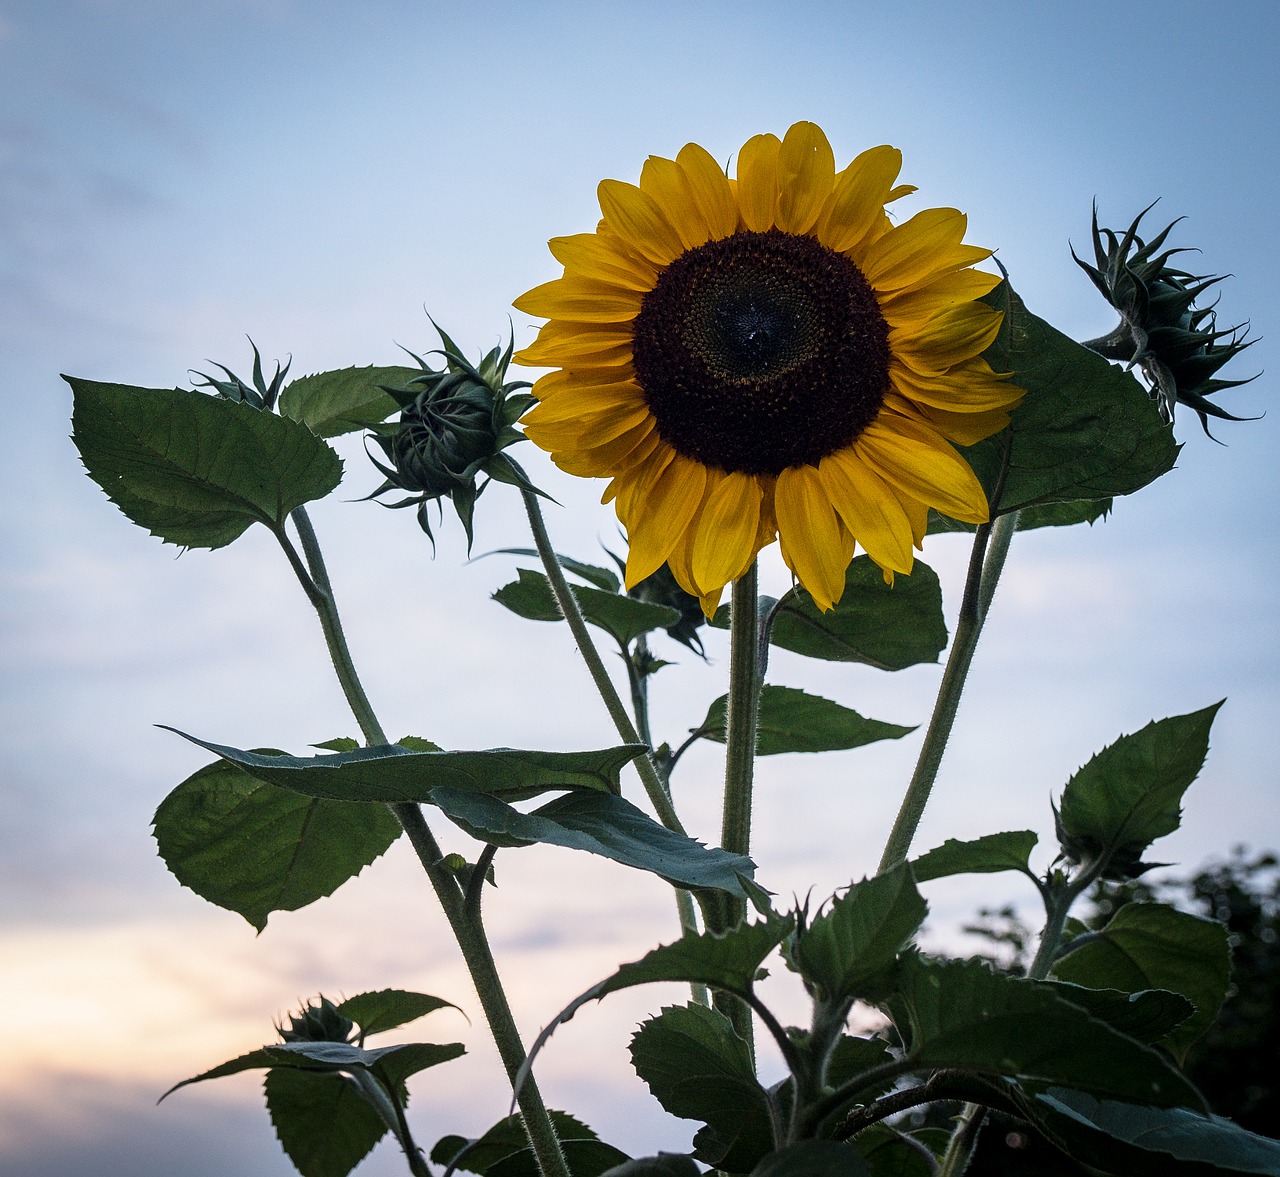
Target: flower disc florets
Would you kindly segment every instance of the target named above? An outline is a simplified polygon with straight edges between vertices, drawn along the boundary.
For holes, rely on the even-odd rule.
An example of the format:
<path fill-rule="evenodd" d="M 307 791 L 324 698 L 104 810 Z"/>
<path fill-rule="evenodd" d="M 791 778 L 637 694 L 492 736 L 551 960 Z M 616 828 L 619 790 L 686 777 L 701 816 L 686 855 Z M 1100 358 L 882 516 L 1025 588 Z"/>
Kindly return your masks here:
<path fill-rule="evenodd" d="M 1242 380 L 1216 379 L 1217 370 L 1255 341 L 1246 339 L 1247 324 L 1218 330 L 1215 306 L 1196 307 L 1197 299 L 1227 275 L 1196 275 L 1170 266 L 1171 257 L 1191 250 L 1186 247 L 1161 250 L 1176 220 L 1148 242 L 1136 234 L 1141 220 L 1152 206 L 1142 211 L 1123 234 L 1098 226 L 1096 205 L 1091 223 L 1096 266 L 1072 255 L 1122 319 L 1112 333 L 1084 344 L 1105 357 L 1140 367 L 1166 421 L 1172 422 L 1177 403 L 1194 409 L 1206 433 L 1208 416 L 1235 421 L 1244 420 L 1206 399 L 1215 393 L 1250 382 L 1257 376 Z"/>
<path fill-rule="evenodd" d="M 399 421 L 376 427 L 372 436 L 388 460 L 389 466 L 370 456 L 387 480 L 369 498 L 394 489 L 410 492 L 410 497 L 385 505 L 393 507 L 416 506 L 419 524 L 434 542 L 427 511 L 428 504 L 450 498 L 465 529 L 470 551 L 474 503 L 491 478 L 535 491 L 502 450 L 524 438 L 513 426 L 533 401 L 524 390 L 528 382 L 505 382 L 513 348 L 493 349 L 475 366 L 465 359 L 451 339 L 441 331 L 445 369 L 435 370 L 417 355 L 413 356 L 423 371 L 400 388 L 383 388 L 402 406 Z M 482 473 L 487 481 L 476 484 Z"/>

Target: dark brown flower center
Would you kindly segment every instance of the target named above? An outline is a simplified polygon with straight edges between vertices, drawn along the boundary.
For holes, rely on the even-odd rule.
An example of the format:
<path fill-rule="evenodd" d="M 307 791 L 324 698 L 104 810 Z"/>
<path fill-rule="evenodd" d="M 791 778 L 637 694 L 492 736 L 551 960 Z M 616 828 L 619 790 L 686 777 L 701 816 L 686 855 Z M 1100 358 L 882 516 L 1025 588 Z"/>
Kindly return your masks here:
<path fill-rule="evenodd" d="M 729 472 L 776 474 L 789 467 L 817 463 L 821 458 L 849 445 L 878 413 L 889 385 L 888 328 L 869 283 L 854 263 L 812 239 L 775 230 L 744 232 L 688 250 L 662 271 L 635 319 L 633 349 L 635 374 L 662 438 L 684 456 Z"/>

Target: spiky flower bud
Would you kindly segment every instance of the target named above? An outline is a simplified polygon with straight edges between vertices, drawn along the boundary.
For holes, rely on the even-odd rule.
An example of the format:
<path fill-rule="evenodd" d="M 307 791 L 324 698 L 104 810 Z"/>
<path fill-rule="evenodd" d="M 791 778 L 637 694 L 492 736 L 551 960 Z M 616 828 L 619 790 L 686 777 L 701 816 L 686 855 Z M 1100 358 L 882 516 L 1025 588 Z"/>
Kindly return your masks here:
<path fill-rule="evenodd" d="M 1177 220 L 1147 242 L 1137 234 L 1139 223 L 1152 206 L 1142 211 L 1121 236 L 1111 229 L 1099 229 L 1096 204 L 1093 211 L 1092 234 L 1096 266 L 1071 253 L 1107 301 L 1120 313 L 1121 323 L 1109 334 L 1083 344 L 1098 353 L 1140 368 L 1165 419 L 1172 422 L 1175 406 L 1180 403 L 1195 410 L 1207 435 L 1207 417 L 1237 421 L 1249 419 L 1236 416 L 1206 398 L 1221 391 L 1253 380 L 1222 380 L 1215 376 L 1220 368 L 1255 341 L 1246 339 L 1248 323 L 1218 330 L 1215 306 L 1195 306 L 1198 299 L 1227 275 L 1195 275 L 1169 265 L 1172 256 L 1190 251 L 1187 247 L 1162 249 Z"/>
<path fill-rule="evenodd" d="M 536 492 L 520 470 L 502 451 L 524 437 L 513 425 L 533 403 L 526 382 L 505 382 L 514 344 L 492 350 L 475 366 L 465 359 L 450 337 L 437 327 L 444 347 L 435 352 L 446 360 L 444 369 L 434 370 L 421 357 L 410 353 L 423 371 L 400 388 L 383 388 L 402 407 L 398 421 L 376 426 L 371 434 L 390 464 L 369 456 L 387 480 L 369 498 L 394 490 L 410 492 L 410 497 L 381 505 L 397 508 L 416 505 L 419 524 L 434 544 L 427 508 L 430 503 L 449 498 L 455 507 L 471 548 L 474 505 L 489 480 L 498 480 Z M 482 473 L 487 480 L 476 484 Z"/>
<path fill-rule="evenodd" d="M 305 1042 L 316 1041 L 349 1042 L 355 1022 L 340 1013 L 335 1005 L 321 994 L 317 1002 L 308 1002 L 299 1013 L 289 1015 L 289 1029 L 277 1024 L 277 1029 L 284 1042 Z"/>
<path fill-rule="evenodd" d="M 252 386 L 247 384 L 227 367 L 214 361 L 208 361 L 221 369 L 227 380 L 218 379 L 195 370 L 191 374 L 202 377 L 195 387 L 210 387 L 217 395 L 234 402 L 248 403 L 255 408 L 269 412 L 273 411 L 291 362 L 287 361 L 282 369 L 278 361 L 273 379 L 269 384 L 265 381 L 259 351 L 250 338 L 254 356 Z"/>

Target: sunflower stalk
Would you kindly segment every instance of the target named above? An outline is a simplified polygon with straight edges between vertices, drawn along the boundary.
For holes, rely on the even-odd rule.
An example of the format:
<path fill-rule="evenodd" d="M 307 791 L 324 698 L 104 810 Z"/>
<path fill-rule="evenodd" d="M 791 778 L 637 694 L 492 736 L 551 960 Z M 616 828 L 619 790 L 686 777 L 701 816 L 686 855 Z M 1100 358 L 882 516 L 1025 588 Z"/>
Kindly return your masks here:
<path fill-rule="evenodd" d="M 442 907 L 462 953 L 502 1062 L 513 1085 L 525 1066 L 526 1054 L 480 918 L 479 905 L 468 908 L 456 876 L 443 865 L 444 855 L 418 804 L 400 803 L 389 806 L 409 838 Z M 318 615 L 336 674 L 368 746 L 389 743 L 361 683 L 348 647 L 318 539 L 304 508 L 299 507 L 291 515 L 306 559 L 302 567 L 286 535 L 280 535 L 281 543 Z M 571 1177 L 553 1125 L 535 1081 L 529 1075 L 515 1092 L 522 1119 L 542 1177 Z M 406 1147 L 412 1168 L 416 1163 Z"/>

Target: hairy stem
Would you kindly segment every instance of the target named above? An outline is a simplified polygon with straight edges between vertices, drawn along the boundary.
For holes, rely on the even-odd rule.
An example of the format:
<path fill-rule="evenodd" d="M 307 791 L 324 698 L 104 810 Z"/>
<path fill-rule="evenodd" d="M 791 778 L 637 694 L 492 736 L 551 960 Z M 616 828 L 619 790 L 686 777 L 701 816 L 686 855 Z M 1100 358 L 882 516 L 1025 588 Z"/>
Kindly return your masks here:
<path fill-rule="evenodd" d="M 1007 554 L 1018 516 L 1016 511 L 1000 516 L 995 523 L 980 526 L 975 537 L 960 613 L 943 677 L 917 764 L 880 862 L 879 869 L 882 874 L 906 859 L 938 774 L 943 755 L 952 730 L 972 660 Z"/>
<path fill-rule="evenodd" d="M 431 1171 L 421 1151 L 414 1141 L 405 1118 L 403 1107 L 391 1097 L 379 1082 L 365 1070 L 355 1070 L 349 1073 L 352 1080 L 390 1129 L 403 1150 L 411 1172 L 416 1177 L 432 1177 Z"/>
<path fill-rule="evenodd" d="M 525 1062 L 526 1054 L 480 920 L 469 915 L 457 877 L 442 865 L 442 852 L 418 804 L 402 803 L 389 806 L 408 836 L 443 909 L 463 955 L 505 1069 L 513 1085 Z M 299 568 L 294 558 L 290 560 L 317 612 L 334 667 L 353 713 L 369 744 L 387 744 L 387 739 L 360 682 L 346 642 L 328 574 L 313 527 L 303 507 L 291 513 L 306 559 L 306 569 Z M 571 1177 L 539 1089 L 530 1076 L 516 1093 L 523 1119 L 542 1177 Z M 288 555 L 291 547 L 281 538 Z"/>

